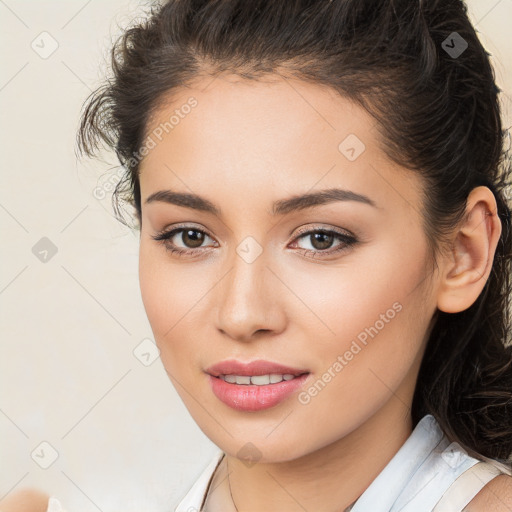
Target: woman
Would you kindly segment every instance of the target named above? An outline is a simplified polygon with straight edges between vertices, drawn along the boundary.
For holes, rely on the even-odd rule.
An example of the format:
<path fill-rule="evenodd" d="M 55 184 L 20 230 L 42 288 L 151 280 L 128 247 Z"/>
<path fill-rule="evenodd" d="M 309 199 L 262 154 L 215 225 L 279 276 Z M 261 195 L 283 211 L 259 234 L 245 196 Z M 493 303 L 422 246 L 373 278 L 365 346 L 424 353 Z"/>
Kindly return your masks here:
<path fill-rule="evenodd" d="M 102 141 L 115 150 L 127 173 L 115 195 L 132 203 L 140 229 L 140 282 L 143 301 L 166 371 L 196 423 L 220 450 L 175 510 L 182 511 L 456 511 L 510 510 L 512 506 L 512 357 L 507 309 L 510 295 L 510 214 L 504 194 L 510 171 L 493 71 L 461 0 L 323 0 L 307 1 L 171 0 L 154 9 L 148 19 L 126 31 L 113 50 L 113 77 L 88 99 L 79 133 L 79 149 L 91 156 Z"/>

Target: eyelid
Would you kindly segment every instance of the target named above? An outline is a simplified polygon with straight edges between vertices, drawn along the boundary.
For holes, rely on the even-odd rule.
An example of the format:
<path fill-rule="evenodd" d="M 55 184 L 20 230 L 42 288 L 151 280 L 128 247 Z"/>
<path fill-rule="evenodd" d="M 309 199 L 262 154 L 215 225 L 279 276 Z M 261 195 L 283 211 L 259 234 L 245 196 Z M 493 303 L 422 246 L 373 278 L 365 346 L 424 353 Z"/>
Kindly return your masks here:
<path fill-rule="evenodd" d="M 184 223 L 168 226 L 166 226 L 162 229 L 156 232 L 156 234 L 152 236 L 153 239 L 157 238 L 163 235 L 167 235 L 176 231 L 189 229 L 192 230 L 196 230 L 204 233 L 210 237 L 210 238 L 215 239 L 215 238 L 208 229 L 205 228 L 201 225 L 192 223 Z"/>
<path fill-rule="evenodd" d="M 334 232 L 340 235 L 356 239 L 357 237 L 351 232 L 345 229 L 331 226 L 321 225 L 322 224 L 316 225 L 308 225 L 300 227 L 296 233 L 295 238 L 299 236 L 307 233 L 321 231 L 330 232 Z"/>

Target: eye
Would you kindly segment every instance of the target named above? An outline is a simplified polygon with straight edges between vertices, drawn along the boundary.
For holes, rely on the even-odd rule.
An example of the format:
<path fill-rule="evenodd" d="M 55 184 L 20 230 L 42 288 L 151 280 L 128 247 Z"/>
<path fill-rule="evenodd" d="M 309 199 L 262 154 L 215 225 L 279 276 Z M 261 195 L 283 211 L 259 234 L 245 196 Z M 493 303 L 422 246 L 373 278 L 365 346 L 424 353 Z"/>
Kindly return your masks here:
<path fill-rule="evenodd" d="M 322 228 L 306 231 L 302 230 L 300 236 L 294 240 L 301 240 L 303 239 L 309 242 L 313 249 L 306 248 L 304 251 L 304 255 L 312 254 L 313 256 L 320 255 L 320 257 L 348 250 L 357 243 L 357 239 L 352 233 L 335 230 Z M 337 240 L 340 242 L 332 248 L 333 244 Z"/>
<path fill-rule="evenodd" d="M 172 253 L 179 255 L 198 254 L 196 253 L 201 252 L 204 247 L 200 247 L 206 238 L 212 238 L 203 230 L 201 230 L 193 226 L 185 226 L 181 227 L 177 227 L 167 231 L 165 230 L 158 233 L 154 236 L 151 236 L 151 238 L 162 243 L 166 249 Z M 174 242 L 180 240 L 186 247 L 181 247 Z"/>
<path fill-rule="evenodd" d="M 179 226 L 169 230 L 164 230 L 151 237 L 153 239 L 162 243 L 166 250 L 178 256 L 197 255 L 210 247 L 204 247 L 203 244 L 207 238 L 213 239 L 206 231 L 192 226 L 188 225 L 186 226 Z M 323 256 L 346 251 L 358 242 L 355 236 L 348 232 L 322 228 L 308 230 L 302 229 L 294 240 L 309 240 L 313 249 L 303 248 L 304 255 Z M 332 248 L 336 239 L 339 243 Z M 181 241 L 184 247 L 177 245 Z"/>

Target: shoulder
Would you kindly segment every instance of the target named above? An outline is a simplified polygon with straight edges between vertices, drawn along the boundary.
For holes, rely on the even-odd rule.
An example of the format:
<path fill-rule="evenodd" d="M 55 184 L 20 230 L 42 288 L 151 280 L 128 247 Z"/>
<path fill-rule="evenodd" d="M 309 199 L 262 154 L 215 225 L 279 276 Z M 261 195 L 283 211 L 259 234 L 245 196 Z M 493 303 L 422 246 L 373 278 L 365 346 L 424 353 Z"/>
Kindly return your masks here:
<path fill-rule="evenodd" d="M 484 486 L 468 505 L 464 508 L 463 512 L 510 512 L 512 509 L 512 476 L 503 474 L 494 478 Z"/>
<path fill-rule="evenodd" d="M 0 501 L 0 510 L 3 512 L 47 512 L 49 497 L 46 493 L 35 489 L 27 488 L 12 492 Z"/>

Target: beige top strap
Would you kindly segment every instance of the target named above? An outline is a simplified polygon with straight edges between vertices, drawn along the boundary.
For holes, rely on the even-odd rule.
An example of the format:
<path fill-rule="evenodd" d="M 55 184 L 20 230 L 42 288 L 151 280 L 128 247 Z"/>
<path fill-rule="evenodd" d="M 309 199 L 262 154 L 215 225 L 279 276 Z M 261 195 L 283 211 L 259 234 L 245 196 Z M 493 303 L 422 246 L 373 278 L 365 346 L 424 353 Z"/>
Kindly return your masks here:
<path fill-rule="evenodd" d="M 483 462 L 479 462 L 462 473 L 450 486 L 436 505 L 432 512 L 461 512 L 487 483 L 494 478 L 503 473 L 497 467 L 489 463 Z"/>

